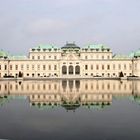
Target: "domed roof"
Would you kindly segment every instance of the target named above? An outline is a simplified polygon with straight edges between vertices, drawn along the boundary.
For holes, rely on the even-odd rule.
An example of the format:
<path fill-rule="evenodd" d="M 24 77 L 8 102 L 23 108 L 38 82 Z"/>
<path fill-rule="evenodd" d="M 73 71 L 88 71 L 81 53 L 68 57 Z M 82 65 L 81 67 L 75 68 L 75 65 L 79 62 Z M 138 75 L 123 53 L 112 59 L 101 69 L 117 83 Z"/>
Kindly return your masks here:
<path fill-rule="evenodd" d="M 80 47 L 78 46 L 73 42 L 74 43 L 66 43 L 66 45 L 60 48 L 63 50 L 80 50 Z"/>

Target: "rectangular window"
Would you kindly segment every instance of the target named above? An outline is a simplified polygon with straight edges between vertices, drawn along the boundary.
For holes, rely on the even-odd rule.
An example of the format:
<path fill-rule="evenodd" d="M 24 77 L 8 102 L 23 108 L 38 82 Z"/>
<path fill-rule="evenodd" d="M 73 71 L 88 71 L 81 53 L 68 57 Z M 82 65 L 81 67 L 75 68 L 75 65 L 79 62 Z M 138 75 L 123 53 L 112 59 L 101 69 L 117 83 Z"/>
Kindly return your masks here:
<path fill-rule="evenodd" d="M 22 71 L 24 67 L 22 63 L 21 68 Z"/>
<path fill-rule="evenodd" d="M 54 65 L 54 70 L 57 70 L 57 65 Z"/>
<path fill-rule="evenodd" d="M 124 64 L 124 70 L 126 70 L 126 64 Z"/>
<path fill-rule="evenodd" d="M 113 64 L 113 70 L 115 70 L 115 64 Z"/>
<path fill-rule="evenodd" d="M 10 70 L 12 70 L 12 65 L 10 65 Z"/>
<path fill-rule="evenodd" d="M 40 70 L 40 65 L 36 66 L 38 67 L 38 70 Z"/>
<path fill-rule="evenodd" d="M 137 63 L 135 63 L 135 71 L 137 68 Z"/>
<path fill-rule="evenodd" d="M 99 65 L 96 65 L 96 70 L 100 69 L 99 68 Z"/>
<path fill-rule="evenodd" d="M 49 65 L 49 70 L 51 70 L 51 65 Z"/>
<path fill-rule="evenodd" d="M 0 66 L 0 71 L 1 69 L 1 64 Z"/>
<path fill-rule="evenodd" d="M 85 70 L 88 70 L 88 65 L 85 65 Z"/>
<path fill-rule="evenodd" d="M 46 58 L 44 55 L 43 57 L 44 61 Z"/>
<path fill-rule="evenodd" d="M 57 56 L 54 56 L 54 59 L 57 59 Z"/>
<path fill-rule="evenodd" d="M 7 65 L 5 65 L 4 69 L 7 70 Z"/>
<path fill-rule="evenodd" d="M 93 70 L 93 65 L 91 65 L 91 70 Z"/>
<path fill-rule="evenodd" d="M 121 65 L 119 63 L 119 67 L 118 65 L 119 71 L 121 69 Z"/>
<path fill-rule="evenodd" d="M 33 61 L 34 60 L 34 56 L 32 56 Z"/>
<path fill-rule="evenodd" d="M 32 65 L 32 70 L 34 70 L 34 65 Z"/>
<path fill-rule="evenodd" d="M 107 65 L 107 70 L 110 70 L 110 65 Z"/>
<path fill-rule="evenodd" d="M 129 69 L 132 70 L 132 66 L 133 65 L 129 64 Z"/>
<path fill-rule="evenodd" d="M 18 70 L 18 65 L 15 65 L 15 70 Z"/>
<path fill-rule="evenodd" d="M 29 70 L 29 65 L 27 63 L 26 68 L 27 66 L 27 70 Z"/>
<path fill-rule="evenodd" d="M 102 70 L 104 70 L 104 65 L 102 65 Z"/>
<path fill-rule="evenodd" d="M 46 70 L 46 65 L 43 65 L 43 70 Z"/>

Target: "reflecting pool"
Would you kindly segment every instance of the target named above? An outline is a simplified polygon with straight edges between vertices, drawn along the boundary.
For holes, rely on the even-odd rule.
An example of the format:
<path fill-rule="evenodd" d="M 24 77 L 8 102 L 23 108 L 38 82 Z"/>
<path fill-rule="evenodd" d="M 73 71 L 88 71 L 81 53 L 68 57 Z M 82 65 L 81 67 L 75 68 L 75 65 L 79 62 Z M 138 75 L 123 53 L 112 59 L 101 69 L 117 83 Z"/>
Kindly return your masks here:
<path fill-rule="evenodd" d="M 103 80 L 48 80 L 44 81 L 0 81 L 0 139 L 17 140 L 32 140 L 72 140 L 70 139 L 79 140 L 139 140 L 140 138 L 140 81 L 135 81 Z"/>

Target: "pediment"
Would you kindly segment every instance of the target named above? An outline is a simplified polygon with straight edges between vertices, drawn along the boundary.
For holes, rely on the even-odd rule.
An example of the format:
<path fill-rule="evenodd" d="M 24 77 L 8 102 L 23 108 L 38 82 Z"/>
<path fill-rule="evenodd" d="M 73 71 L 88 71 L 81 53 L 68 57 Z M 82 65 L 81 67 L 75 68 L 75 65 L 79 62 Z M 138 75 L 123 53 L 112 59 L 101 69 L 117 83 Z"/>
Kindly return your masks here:
<path fill-rule="evenodd" d="M 68 60 L 79 60 L 79 56 L 77 54 L 73 54 L 72 53 L 68 54 L 67 53 L 64 57 L 63 55 L 63 59 Z"/>

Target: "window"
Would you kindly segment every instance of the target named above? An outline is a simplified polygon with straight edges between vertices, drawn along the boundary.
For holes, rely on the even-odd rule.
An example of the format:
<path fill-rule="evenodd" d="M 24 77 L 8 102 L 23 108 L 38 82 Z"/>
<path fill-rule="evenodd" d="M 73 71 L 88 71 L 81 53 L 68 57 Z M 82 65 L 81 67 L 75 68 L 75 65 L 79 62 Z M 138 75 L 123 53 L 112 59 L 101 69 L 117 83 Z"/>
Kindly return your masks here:
<path fill-rule="evenodd" d="M 119 63 L 119 67 L 118 65 L 119 71 L 121 69 L 121 65 Z"/>
<path fill-rule="evenodd" d="M 38 56 L 38 59 L 40 59 L 40 56 Z"/>
<path fill-rule="evenodd" d="M 107 65 L 107 70 L 110 70 L 110 65 Z"/>
<path fill-rule="evenodd" d="M 49 83 L 49 90 L 51 90 L 51 85 Z"/>
<path fill-rule="evenodd" d="M 34 59 L 34 56 L 32 56 L 32 59 Z"/>
<path fill-rule="evenodd" d="M 54 59 L 57 59 L 57 56 L 54 56 Z"/>
<path fill-rule="evenodd" d="M 44 55 L 43 57 L 44 61 L 46 58 Z"/>
<path fill-rule="evenodd" d="M 18 65 L 15 65 L 15 70 L 18 70 Z"/>
<path fill-rule="evenodd" d="M 137 68 L 137 64 L 135 62 L 135 71 Z"/>
<path fill-rule="evenodd" d="M 26 68 L 27 66 L 27 70 L 29 70 L 29 65 L 27 63 Z"/>
<path fill-rule="evenodd" d="M 88 85 L 86 83 L 85 88 L 87 91 L 88 89 Z"/>
<path fill-rule="evenodd" d="M 39 71 L 40 69 L 40 65 L 38 63 L 37 67 Z"/>
<path fill-rule="evenodd" d="M 115 64 L 113 64 L 113 70 L 115 70 Z"/>
<path fill-rule="evenodd" d="M 57 65 L 54 65 L 54 70 L 57 70 Z"/>
<path fill-rule="evenodd" d="M 85 65 L 85 70 L 88 70 L 88 65 Z"/>
<path fill-rule="evenodd" d="M 99 65 L 96 65 L 96 70 L 100 69 L 99 68 Z"/>
<path fill-rule="evenodd" d="M 49 65 L 49 70 L 51 70 L 51 65 Z"/>
<path fill-rule="evenodd" d="M 34 70 L 34 65 L 32 65 L 32 70 Z"/>
<path fill-rule="evenodd" d="M 133 65 L 129 64 L 129 69 L 132 70 L 132 66 Z"/>
<path fill-rule="evenodd" d="M 55 83 L 54 87 L 55 91 L 57 89 L 57 85 Z"/>
<path fill-rule="evenodd" d="M 21 70 L 23 70 L 24 66 L 22 64 L 21 66 Z"/>
<path fill-rule="evenodd" d="M 0 71 L 1 69 L 1 64 L 0 66 Z"/>
<path fill-rule="evenodd" d="M 93 70 L 93 65 L 91 65 L 91 70 Z"/>
<path fill-rule="evenodd" d="M 124 64 L 124 70 L 126 70 L 126 64 Z"/>
<path fill-rule="evenodd" d="M 12 65 L 10 65 L 10 70 L 12 70 Z"/>
<path fill-rule="evenodd" d="M 104 65 L 102 65 L 102 70 L 104 70 Z"/>
<path fill-rule="evenodd" d="M 43 70 L 47 69 L 46 68 L 46 65 L 43 65 Z"/>
<path fill-rule="evenodd" d="M 5 68 L 6 71 L 7 69 L 7 65 L 6 64 L 4 68 Z"/>
<path fill-rule="evenodd" d="M 85 59 L 88 59 L 87 55 L 86 57 L 85 55 Z"/>
<path fill-rule="evenodd" d="M 102 56 L 102 59 L 104 59 L 104 56 Z"/>

